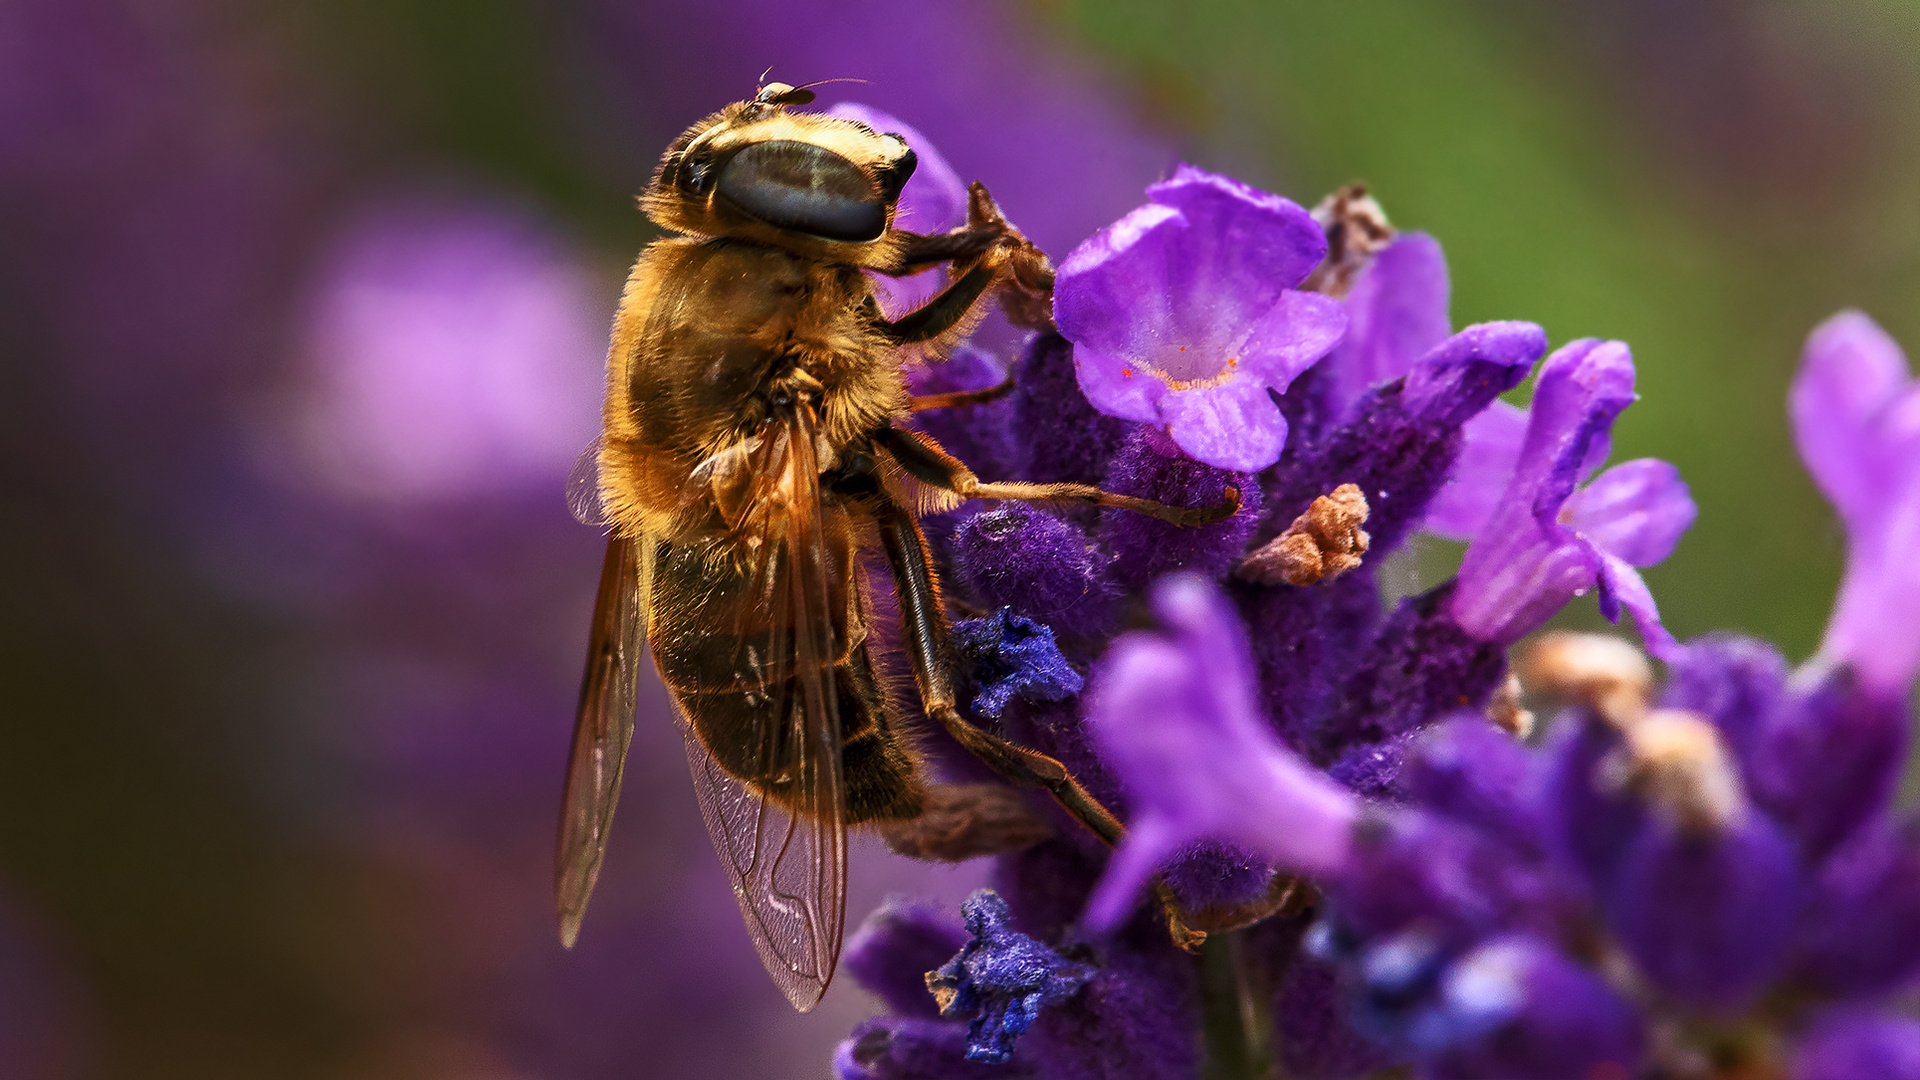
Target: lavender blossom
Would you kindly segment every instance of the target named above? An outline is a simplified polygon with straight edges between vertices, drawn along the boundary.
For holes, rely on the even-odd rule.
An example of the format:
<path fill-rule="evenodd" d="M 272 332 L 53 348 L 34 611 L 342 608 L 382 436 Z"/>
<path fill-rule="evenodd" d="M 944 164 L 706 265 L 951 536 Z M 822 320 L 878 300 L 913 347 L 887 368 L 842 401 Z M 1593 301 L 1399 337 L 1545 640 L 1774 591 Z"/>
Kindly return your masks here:
<path fill-rule="evenodd" d="M 1622 605 L 1631 612 L 1651 652 L 1664 658 L 1673 657 L 1678 646 L 1660 623 L 1657 607 L 1635 567 L 1664 560 L 1697 513 L 1674 468 L 1652 460 L 1626 463 L 1609 471 L 1584 490 L 1577 487 L 1605 458 L 1612 421 L 1633 399 L 1633 366 L 1624 343 L 1584 340 L 1563 347 L 1542 365 L 1525 435 L 1503 493 L 1474 531 L 1449 608 L 1455 620 L 1475 637 L 1509 644 L 1535 629 L 1574 596 L 1597 586 L 1602 614 L 1616 622 Z M 1467 482 L 1499 482 L 1497 474 L 1476 476 Z"/>
<path fill-rule="evenodd" d="M 1909 376 L 1906 358 L 1897 345 L 1864 314 L 1846 311 L 1822 324 L 1809 339 L 1790 400 L 1795 437 L 1810 474 L 1839 514 L 1848 534 L 1848 566 L 1820 653 L 1824 663 L 1850 665 L 1869 694 L 1898 698 L 1910 686 L 1920 660 L 1920 562 L 1913 555 L 1920 546 L 1920 383 Z"/>
<path fill-rule="evenodd" d="M 1062 333 L 1075 344 L 1075 367 L 1089 400 L 1108 415 L 1162 426 L 1181 450 L 1196 460 L 1231 471 L 1257 471 L 1277 461 L 1286 438 L 1286 421 L 1269 398 L 1335 345 L 1345 330 L 1346 316 L 1336 301 L 1295 289 L 1326 254 L 1325 238 L 1308 214 L 1294 203 L 1184 164 L 1171 179 L 1148 188 L 1149 202 L 1077 248 L 1060 266 L 1055 309 Z"/>
<path fill-rule="evenodd" d="M 311 287 L 304 356 L 309 371 L 292 420 L 294 446 L 268 451 L 291 454 L 321 490 L 375 501 L 445 500 L 530 486 L 551 487 L 593 435 L 594 415 L 590 402 L 607 339 L 603 303 L 578 256 L 554 235 L 508 207 L 412 202 L 379 207 L 347 225 L 323 259 Z"/>
<path fill-rule="evenodd" d="M 966 1055 L 969 1060 L 1000 1064 L 1012 1059 L 1014 1043 L 1030 1027 L 1042 1009 L 1073 996 L 1094 976 L 1091 967 L 1066 960 L 1039 942 L 1008 927 L 1007 903 L 991 892 L 983 890 L 968 898 L 962 909 L 972 940 L 949 962 L 927 976 L 927 986 L 939 1003 L 941 1017 L 970 1016 Z"/>
<path fill-rule="evenodd" d="M 1351 796 L 1318 774 L 1275 739 L 1257 711 L 1250 657 L 1244 634 L 1225 599 L 1202 579 L 1182 575 L 1165 580 L 1153 593 L 1153 608 L 1172 634 L 1126 634 L 1114 644 L 1088 702 L 1088 720 L 1113 766 L 1152 799 L 1138 802 L 1127 843 L 1118 852 L 1089 908 L 1089 923 L 1096 928 L 1116 925 L 1153 867 L 1180 846 L 1204 836 L 1242 845 L 1293 869 L 1319 874 L 1343 863 L 1358 808 Z"/>
<path fill-rule="evenodd" d="M 1402 234 L 1375 255 L 1355 279 L 1344 303 L 1349 316 L 1348 332 L 1341 343 L 1316 369 L 1316 378 L 1329 398 L 1329 412 L 1336 420 L 1345 416 L 1369 389 L 1407 374 L 1415 361 L 1451 334 L 1449 315 L 1450 284 L 1445 260 L 1437 241 L 1423 233 Z"/>
<path fill-rule="evenodd" d="M 1062 394 L 971 417 L 956 441 L 1005 447 L 1000 459 L 1028 479 L 1074 479 L 1192 507 L 1241 491 L 1242 512 L 1203 529 L 1174 530 L 1132 514 L 1003 507 L 969 517 L 953 533 L 951 578 L 991 616 L 959 623 L 955 640 L 979 681 L 976 713 L 1064 763 L 1129 829 L 1110 857 L 1080 829 L 999 858 L 995 899 L 969 902 L 969 940 L 932 981 L 940 1018 L 906 975 L 956 939 L 948 921 L 889 908 L 848 961 L 891 1008 L 840 1048 L 843 1077 L 967 1077 L 982 1059 L 1045 1078 L 1194 1075 L 1196 1014 L 1265 1015 L 1287 1074 L 1329 1080 L 1402 1066 L 1426 1080 L 1646 1080 L 1704 1069 L 1801 1079 L 1912 1074 L 1916 1027 L 1890 1012 L 1920 977 L 1920 829 L 1892 807 L 1920 644 L 1906 611 L 1920 609 L 1920 469 L 1914 469 L 1919 396 L 1897 349 L 1861 315 L 1843 315 L 1814 333 L 1792 406 L 1804 456 L 1849 531 L 1849 571 L 1820 654 L 1796 671 L 1767 643 L 1719 635 L 1682 646 L 1667 633 L 1638 570 L 1668 556 L 1696 514 L 1675 467 L 1646 459 L 1603 468 L 1614 418 L 1634 400 L 1632 359 L 1624 343 L 1578 340 L 1544 360 L 1528 410 L 1498 402 L 1547 351 L 1540 326 L 1501 321 L 1449 332 L 1445 263 L 1431 238 L 1410 234 L 1364 256 L 1343 300 L 1295 292 L 1323 251 L 1295 205 L 1187 167 L 1063 265 L 1057 308 L 1065 337 L 1036 336 L 1014 371 Z M 1320 498 L 1351 483 L 1365 501 L 1370 544 L 1342 576 L 1300 585 L 1234 569 Z M 1374 564 L 1419 527 L 1471 541 L 1457 577 L 1383 611 Z M 1233 929 L 1254 1002 L 1225 1000 L 1167 941 L 1166 918 Z M 1624 641 L 1548 637 L 1509 664 L 1508 651 L 1589 589 L 1610 620 L 1627 608 L 1667 678 Z M 1536 739 L 1520 695 L 1568 704 Z M 1079 385 L 1063 381 L 1069 341 Z"/>
<path fill-rule="evenodd" d="M 1062 701 L 1079 694 L 1085 680 L 1062 657 L 1050 628 L 1004 609 L 987 618 L 961 621 L 954 626 L 954 641 L 960 653 L 973 664 L 980 692 L 973 702 L 975 712 L 997 719 L 1015 696 L 1034 702 Z"/>

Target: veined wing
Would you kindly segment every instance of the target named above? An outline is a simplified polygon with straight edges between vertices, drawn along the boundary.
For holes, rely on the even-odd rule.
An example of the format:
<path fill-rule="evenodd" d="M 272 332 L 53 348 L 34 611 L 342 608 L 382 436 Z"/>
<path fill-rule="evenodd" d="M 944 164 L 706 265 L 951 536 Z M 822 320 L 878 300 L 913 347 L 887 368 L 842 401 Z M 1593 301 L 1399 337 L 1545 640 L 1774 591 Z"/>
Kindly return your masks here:
<path fill-rule="evenodd" d="M 758 744 L 728 757 L 757 781 L 747 783 L 718 764 L 681 712 L 697 798 L 713 844 L 728 874 L 747 929 L 768 972 L 796 1009 L 807 1012 L 820 1000 L 834 972 L 842 940 L 846 873 L 845 801 L 841 773 L 841 725 L 832 664 L 838 656 L 832 605 L 847 598 L 830 583 L 834 568 L 824 540 L 812 411 L 803 404 L 769 422 L 746 464 L 749 489 L 738 524 L 752 549 L 745 603 L 735 602 L 733 689 L 755 703 L 754 714 L 776 718 L 743 737 Z"/>
<path fill-rule="evenodd" d="M 573 735 L 560 820 L 556 860 L 556 898 L 562 944 L 572 947 L 601 866 L 635 722 L 636 691 L 651 561 L 652 542 L 614 534 L 608 541 L 590 634 L 589 650 Z"/>

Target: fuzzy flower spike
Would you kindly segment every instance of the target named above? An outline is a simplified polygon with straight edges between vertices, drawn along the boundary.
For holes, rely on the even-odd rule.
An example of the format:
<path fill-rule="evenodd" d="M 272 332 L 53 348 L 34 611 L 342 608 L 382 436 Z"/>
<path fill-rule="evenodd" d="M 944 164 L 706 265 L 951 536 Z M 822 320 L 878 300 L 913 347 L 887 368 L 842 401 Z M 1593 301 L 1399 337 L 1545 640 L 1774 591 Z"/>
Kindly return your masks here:
<path fill-rule="evenodd" d="M 1293 202 L 1185 164 L 1172 178 L 1148 188 L 1149 201 L 1080 246 L 1060 265 L 1054 309 L 1061 331 L 1074 345 L 1074 363 L 1081 388 L 1095 407 L 1108 415 L 1162 426 L 1182 452 L 1205 464 L 1243 472 L 1259 471 L 1279 460 L 1288 426 L 1271 397 L 1336 345 L 1346 328 L 1346 314 L 1337 300 L 1296 289 L 1326 254 L 1326 237 L 1307 212 Z"/>

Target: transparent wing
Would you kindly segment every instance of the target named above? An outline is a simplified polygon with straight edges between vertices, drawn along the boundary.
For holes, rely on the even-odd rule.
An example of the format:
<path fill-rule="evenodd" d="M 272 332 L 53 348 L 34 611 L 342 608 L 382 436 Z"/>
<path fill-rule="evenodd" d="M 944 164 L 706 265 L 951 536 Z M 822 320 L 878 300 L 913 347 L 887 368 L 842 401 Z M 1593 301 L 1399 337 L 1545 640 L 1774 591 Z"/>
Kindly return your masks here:
<path fill-rule="evenodd" d="M 747 784 L 719 765 L 681 714 L 694 786 L 713 844 L 729 877 L 747 929 L 769 974 L 798 1011 L 808 1011 L 821 999 L 835 970 L 843 933 L 846 871 L 845 801 L 841 774 L 841 726 L 832 663 L 837 658 L 830 565 L 823 535 L 812 414 L 801 405 L 791 417 L 775 420 L 752 452 L 750 490 L 740 528 L 758 541 L 747 577 L 750 602 L 735 604 L 737 653 L 733 668 L 736 689 L 746 695 L 765 695 L 771 707 L 755 713 L 780 718 L 748 736 L 760 744 L 744 756 L 754 764 L 740 771 L 763 780 Z"/>
<path fill-rule="evenodd" d="M 651 561 L 651 542 L 614 535 L 609 539 L 590 634 L 589 650 L 567 769 L 556 856 L 556 898 L 562 943 L 572 947 L 601 866 L 635 722 L 636 687 Z"/>

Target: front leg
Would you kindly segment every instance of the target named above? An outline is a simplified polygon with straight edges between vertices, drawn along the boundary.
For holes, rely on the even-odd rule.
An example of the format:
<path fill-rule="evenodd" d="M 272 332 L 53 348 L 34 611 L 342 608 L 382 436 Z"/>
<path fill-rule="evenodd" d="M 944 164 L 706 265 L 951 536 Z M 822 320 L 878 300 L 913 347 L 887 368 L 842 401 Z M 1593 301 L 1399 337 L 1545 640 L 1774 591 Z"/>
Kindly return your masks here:
<path fill-rule="evenodd" d="M 923 343 L 967 327 L 975 316 L 975 305 L 990 287 L 999 289 L 1002 308 L 1011 322 L 1026 329 L 1053 329 L 1051 312 L 1054 271 L 1048 258 L 1007 221 L 984 186 L 976 182 L 970 188 L 968 225 L 947 234 L 913 237 L 900 263 L 881 271 L 898 276 L 913 273 L 937 260 L 952 259 L 954 278 L 946 289 L 922 307 L 882 326 L 899 344 Z"/>
<path fill-rule="evenodd" d="M 877 271 L 895 277 L 909 276 L 925 271 L 942 262 L 966 263 L 977 259 L 1003 237 L 1003 230 L 995 226 L 979 227 L 968 225 L 944 233 L 922 234 L 900 231 L 905 243 L 896 262 L 889 265 L 874 267 Z"/>

